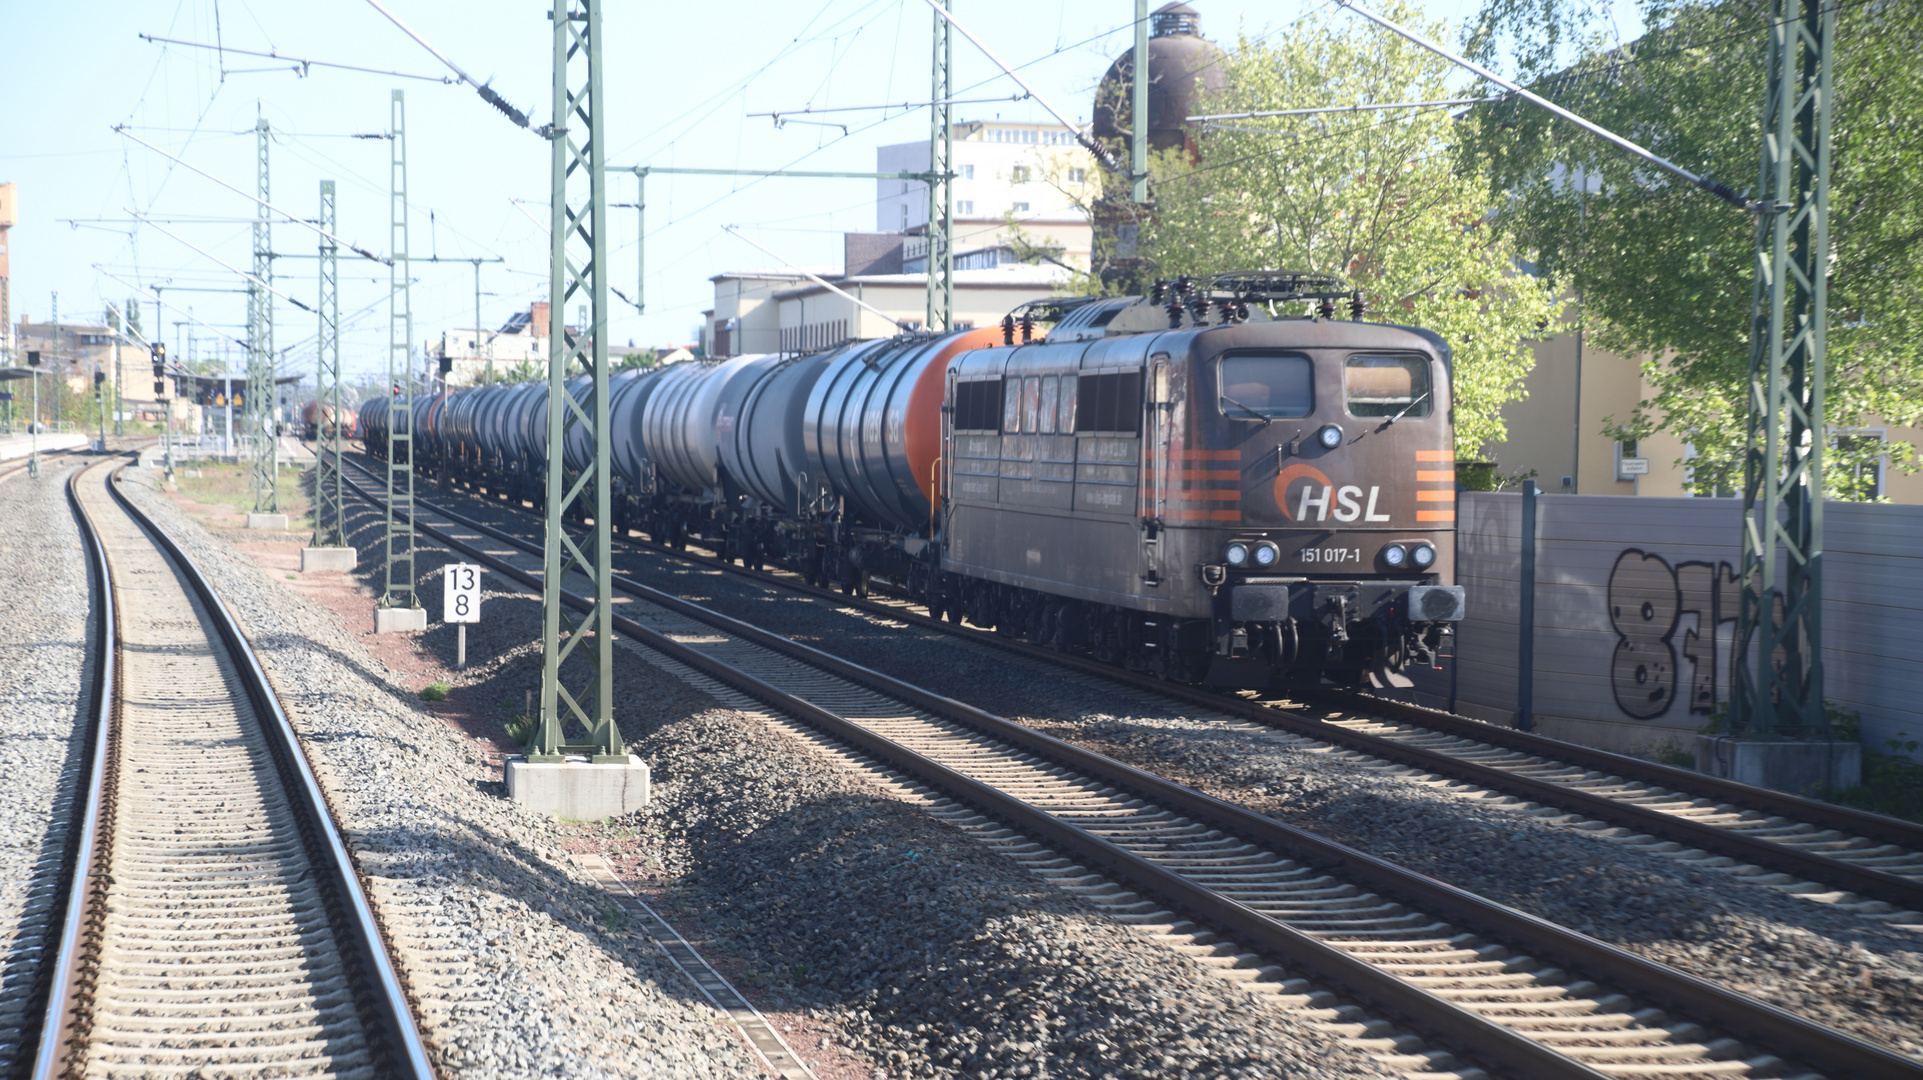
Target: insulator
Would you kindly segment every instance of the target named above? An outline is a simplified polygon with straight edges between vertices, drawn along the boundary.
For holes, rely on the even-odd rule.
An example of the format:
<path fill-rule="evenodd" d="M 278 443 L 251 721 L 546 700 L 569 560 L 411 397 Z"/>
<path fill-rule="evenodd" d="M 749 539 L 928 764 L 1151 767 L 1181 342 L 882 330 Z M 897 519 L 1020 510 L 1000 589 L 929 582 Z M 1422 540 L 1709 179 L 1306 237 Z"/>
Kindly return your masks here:
<path fill-rule="evenodd" d="M 1207 320 L 1209 308 L 1209 302 L 1207 298 L 1198 296 L 1191 301 L 1190 308 L 1194 318 L 1194 322 L 1198 325 L 1204 324 Z"/>
<path fill-rule="evenodd" d="M 1151 288 L 1150 297 L 1151 302 L 1158 305 L 1164 302 L 1167 284 L 1166 279 L 1158 279 Z"/>
<path fill-rule="evenodd" d="M 1019 324 L 1021 340 L 1025 344 L 1030 342 L 1033 336 L 1034 324 L 1033 320 L 1029 315 L 1025 313 Z"/>
<path fill-rule="evenodd" d="M 1233 301 L 1228 299 L 1221 299 L 1216 302 L 1220 320 L 1223 324 L 1235 322 L 1235 305 Z"/>
<path fill-rule="evenodd" d="M 1352 320 L 1357 321 L 1361 320 L 1366 309 L 1365 303 L 1359 290 L 1351 294 L 1349 305 Z"/>
<path fill-rule="evenodd" d="M 1184 297 L 1189 296 L 1194 290 L 1194 285 L 1193 278 L 1187 275 L 1183 275 L 1178 280 L 1177 284 L 1178 294 Z"/>
<path fill-rule="evenodd" d="M 1170 299 L 1165 306 L 1169 319 L 1169 329 L 1180 329 L 1184 307 L 1179 299 Z"/>
<path fill-rule="evenodd" d="M 1327 298 L 1322 298 L 1317 305 L 1317 313 L 1321 318 L 1328 319 L 1333 318 L 1335 311 L 1335 307 L 1332 301 Z"/>
<path fill-rule="evenodd" d="M 1014 342 L 1015 322 L 1012 314 L 1005 316 L 1001 323 L 1004 345 L 1012 346 Z"/>

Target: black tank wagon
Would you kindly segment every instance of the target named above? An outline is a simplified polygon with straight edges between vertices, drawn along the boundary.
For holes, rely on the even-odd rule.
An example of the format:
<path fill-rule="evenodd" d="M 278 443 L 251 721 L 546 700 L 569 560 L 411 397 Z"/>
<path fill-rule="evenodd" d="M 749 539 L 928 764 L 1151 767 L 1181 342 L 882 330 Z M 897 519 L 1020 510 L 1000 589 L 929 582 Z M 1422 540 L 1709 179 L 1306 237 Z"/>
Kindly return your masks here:
<path fill-rule="evenodd" d="M 876 587 L 919 599 L 932 613 L 1185 681 L 1251 687 L 1390 681 L 1405 665 L 1430 662 L 1464 609 L 1462 590 L 1453 584 L 1454 480 L 1450 348 L 1427 329 L 1363 321 L 1361 307 L 1337 280 L 1306 274 L 1245 274 L 1159 285 L 1152 297 L 1042 301 L 992 329 L 854 343 L 814 354 L 750 356 L 621 375 L 610 388 L 617 524 L 673 545 L 695 535 L 748 565 L 779 564 L 854 592 Z M 419 463 L 533 497 L 544 480 L 545 387 L 493 386 L 458 392 L 420 418 Z M 1273 303 L 1316 302 L 1316 316 L 1270 318 Z M 363 410 L 363 430 L 377 456 L 385 418 Z M 1350 319 L 1334 319 L 1336 300 L 1351 300 Z"/>

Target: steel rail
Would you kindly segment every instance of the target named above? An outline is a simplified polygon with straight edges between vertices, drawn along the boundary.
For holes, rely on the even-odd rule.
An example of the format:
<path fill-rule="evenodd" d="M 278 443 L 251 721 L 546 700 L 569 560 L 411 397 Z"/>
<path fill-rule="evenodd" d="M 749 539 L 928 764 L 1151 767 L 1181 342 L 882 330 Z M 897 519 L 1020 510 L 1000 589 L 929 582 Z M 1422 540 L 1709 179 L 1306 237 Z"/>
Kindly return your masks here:
<path fill-rule="evenodd" d="M 76 1023 L 77 985 L 84 928 L 89 920 L 89 895 L 100 892 L 105 853 L 99 834 L 102 811 L 109 803 L 107 763 L 111 760 L 118 686 L 119 615 L 112 588 L 112 572 L 106 549 L 78 497 L 78 485 L 86 470 L 78 470 L 68 478 L 67 497 L 88 555 L 89 575 L 98 598 L 91 729 L 86 740 L 88 760 L 83 769 L 87 792 L 78 807 L 79 830 L 71 845 L 66 864 L 70 877 L 60 911 L 53 913 L 49 923 L 60 927 L 53 966 L 40 974 L 44 1016 L 35 1047 L 22 1047 L 21 1061 L 33 1059 L 33 1078 L 53 1077 L 61 1063 L 56 1061 Z"/>
<path fill-rule="evenodd" d="M 1918 1063 L 1774 1006 L 1249 810 L 651 587 L 616 576 L 615 589 L 1094 776 L 1309 866 L 1335 871 L 1345 879 L 1617 984 L 1779 1054 L 1817 1064 L 1827 1076 L 1880 1080 L 1914 1080 Z M 1530 1077 L 1597 1077 L 1603 1074 L 1508 1028 L 1427 992 L 1095 835 L 624 616 L 614 616 L 618 631 L 782 710 L 798 715 L 871 754 L 1242 940 L 1288 960 L 1462 1045 L 1492 1063 Z M 540 577 L 417 519 L 419 531 L 537 591 Z M 539 546 L 424 502 L 416 512 L 433 514 L 533 555 Z M 590 602 L 563 590 L 564 602 L 581 609 Z M 350 480 L 356 495 L 378 507 L 377 498 Z"/>
<path fill-rule="evenodd" d="M 79 452 L 77 449 L 62 449 L 39 454 L 40 462 L 44 465 L 51 461 Z M 29 462 L 21 461 L 20 463 L 0 472 L 0 482 L 26 471 L 29 467 Z"/>
<path fill-rule="evenodd" d="M 957 626 L 890 604 L 848 596 L 715 559 L 650 543 L 649 548 L 677 558 L 949 634 L 1165 696 L 1524 799 L 1567 808 L 1593 818 L 1858 893 L 1863 896 L 1923 912 L 1922 881 L 1601 795 L 1324 721 L 1302 708 L 1268 704 L 1178 683 L 984 631 Z M 1443 733 L 1594 770 L 1697 797 L 1704 797 L 1923 851 L 1923 825 L 1591 748 L 1371 695 L 1323 692 L 1319 696 L 1352 708 L 1392 715 Z M 485 531 L 494 527 L 462 518 L 462 524 Z M 492 535 L 512 543 L 511 535 L 497 530 Z"/>
<path fill-rule="evenodd" d="M 1485 722 L 1417 704 L 1356 692 L 1326 694 L 1327 699 L 1392 715 L 1439 732 L 1472 739 L 1523 753 L 1546 757 L 1682 791 L 1762 810 L 1916 849 L 1923 849 L 1923 824 L 1726 779 Z"/>
<path fill-rule="evenodd" d="M 149 540 L 173 562 L 208 613 L 258 717 L 315 870 L 342 947 L 349 951 L 347 970 L 361 997 L 359 1010 L 384 1045 L 376 1050 L 385 1058 L 383 1075 L 433 1080 L 435 1073 L 411 1012 L 405 988 L 389 956 L 386 940 L 328 803 L 292 725 L 246 635 L 205 574 L 180 545 L 118 488 L 122 466 L 114 466 L 105 489 Z M 98 944 L 85 930 L 102 917 L 97 902 L 106 893 L 108 848 L 102 837 L 114 796 L 108 725 L 103 725 L 90 775 L 87 818 L 81 841 L 87 873 L 76 872 L 56 967 L 56 990 L 37 1052 L 34 1080 L 53 1080 L 80 1059 L 87 1015 L 83 951 Z M 68 489 L 91 545 L 99 550 L 103 575 L 111 569 L 97 525 L 77 497 L 78 484 L 89 468 L 73 476 Z M 112 681 L 102 716 L 116 715 L 121 695 Z M 103 576 L 100 593 L 105 610 L 112 611 L 112 576 Z"/>

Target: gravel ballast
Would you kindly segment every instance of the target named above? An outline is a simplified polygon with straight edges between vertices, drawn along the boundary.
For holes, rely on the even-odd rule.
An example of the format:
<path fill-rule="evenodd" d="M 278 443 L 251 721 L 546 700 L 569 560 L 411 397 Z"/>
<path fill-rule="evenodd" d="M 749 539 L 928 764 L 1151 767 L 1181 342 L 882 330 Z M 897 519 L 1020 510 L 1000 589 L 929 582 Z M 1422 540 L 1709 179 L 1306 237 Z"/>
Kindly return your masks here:
<path fill-rule="evenodd" d="M 55 902 L 73 808 L 71 793 L 81 780 L 88 701 L 95 673 L 89 647 L 93 631 L 86 552 L 65 495 L 66 480 L 77 466 L 48 464 L 38 479 L 20 473 L 0 483 L 0 553 L 4 553 L 6 584 L 0 599 L 0 699 L 6 706 L 0 729 L 0 1075 L 11 1075 L 24 1034 L 22 1026 L 39 1018 L 26 1016 L 47 944 L 49 906 Z"/>
<path fill-rule="evenodd" d="M 664 763 L 659 800 L 646 811 L 583 835 L 611 843 L 621 866 L 658 874 L 673 905 L 727 952 L 753 965 L 742 976 L 778 1007 L 806 1010 L 838 1027 L 845 1044 L 874 1058 L 892 1075 L 923 1077 L 1030 1076 L 1356 1077 L 1394 1075 L 1393 1071 L 1298 1019 L 1262 993 L 1251 992 L 1140 936 L 860 778 L 829 756 L 811 751 L 757 716 L 712 711 L 655 728 L 636 740 L 651 761 Z"/>
<path fill-rule="evenodd" d="M 129 469 L 123 488 L 167 529 L 212 580 L 254 644 L 297 728 L 360 863 L 439 1063 L 448 1074 L 496 1077 L 746 1077 L 760 1074 L 758 1062 L 695 987 L 642 935 L 615 915 L 608 898 L 558 847 L 563 838 L 552 823 L 505 800 L 497 769 L 476 745 L 410 699 L 355 635 L 343 630 L 332 614 L 298 597 L 155 493 L 151 474 Z M 637 672 L 643 683 L 623 688 L 639 700 L 671 697 L 675 689 L 650 672 Z M 500 622 L 531 617 L 502 604 Z M 500 666 L 529 663 L 525 655 L 500 659 Z"/>
<path fill-rule="evenodd" d="M 1699 864 L 1624 846 L 1582 828 L 1574 816 L 1522 814 L 1486 799 L 1362 766 L 1288 736 L 1206 716 L 1205 710 L 925 629 L 914 628 L 647 552 L 626 549 L 617 563 L 643 581 L 854 660 L 1330 837 L 1911 1055 L 1923 1055 L 1923 936 Z M 530 520 L 495 503 L 484 518 L 526 532 Z M 483 501 L 460 500 L 468 512 L 488 505 Z"/>
<path fill-rule="evenodd" d="M 682 682 L 660 682 L 657 664 L 625 644 L 616 654 L 617 719 L 632 751 L 652 765 L 656 802 L 644 812 L 594 826 L 562 826 L 576 852 L 606 852 L 620 871 L 793 1039 L 804 1022 L 834 1045 L 795 1046 L 825 1076 L 1081 1076 L 1376 1077 L 1400 1074 L 1277 1002 L 1127 928 L 934 819 L 842 757 L 753 712 L 723 706 Z M 512 655 L 470 675 L 480 686 L 457 685 L 451 698 L 532 679 L 537 658 L 510 609 L 539 610 L 526 597 L 489 593 L 481 626 L 470 628 L 469 656 Z M 437 626 L 419 639 L 424 648 L 451 659 L 453 630 Z M 447 555 L 423 547 L 417 574 L 429 582 Z"/>

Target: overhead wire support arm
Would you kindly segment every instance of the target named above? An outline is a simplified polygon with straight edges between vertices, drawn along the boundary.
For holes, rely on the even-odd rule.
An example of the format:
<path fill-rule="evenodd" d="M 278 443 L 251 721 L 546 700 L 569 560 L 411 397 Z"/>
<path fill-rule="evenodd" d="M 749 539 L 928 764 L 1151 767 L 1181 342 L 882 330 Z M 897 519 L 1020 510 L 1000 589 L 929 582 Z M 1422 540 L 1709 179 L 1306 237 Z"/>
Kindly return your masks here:
<path fill-rule="evenodd" d="M 974 98 L 944 98 L 932 101 L 889 103 L 871 105 L 816 108 L 811 106 L 795 109 L 747 113 L 746 117 L 794 117 L 843 112 L 900 110 L 909 111 L 920 108 L 972 104 L 1011 103 L 1030 99 L 1031 95 L 1025 93 L 994 97 Z"/>
<path fill-rule="evenodd" d="M 393 260 L 375 254 L 325 231 L 310 221 L 303 219 L 235 186 L 148 142 L 132 134 L 125 125 L 114 125 L 113 130 L 119 134 L 236 193 L 293 223 L 308 229 L 367 259 L 391 266 Z"/>
<path fill-rule="evenodd" d="M 283 55 L 275 51 L 249 50 L 228 46 L 195 42 L 143 33 L 137 37 L 150 43 L 167 44 L 275 59 L 298 65 L 304 78 L 308 68 L 321 67 L 453 85 L 457 80 L 446 76 L 422 75 Z"/>
<path fill-rule="evenodd" d="M 821 277 L 789 261 L 770 249 L 743 235 L 735 225 L 722 226 L 725 231 L 780 262 L 785 266 L 806 277 L 810 280 L 862 308 L 882 318 L 900 329 L 902 324 L 894 317 L 872 306 Z"/>
<path fill-rule="evenodd" d="M 367 0 L 373 7 L 418 44 L 424 48 L 457 76 L 459 81 L 470 85 L 483 100 L 501 112 L 519 127 L 530 130 L 542 138 L 550 138 L 555 132 L 550 125 L 532 126 L 526 113 L 515 107 L 485 83 L 475 80 L 451 60 L 404 23 L 377 0 Z"/>
<path fill-rule="evenodd" d="M 162 290 L 160 286 L 143 287 L 108 270 L 102 264 L 92 264 L 92 269 L 130 288 L 137 290 L 152 288 L 155 293 L 156 303 L 171 310 L 197 325 L 212 332 L 219 338 L 244 348 L 248 346 L 245 340 L 228 336 L 221 329 L 198 318 L 188 310 L 167 302 L 159 295 Z M 217 290 L 224 292 L 243 292 L 246 290 Z"/>
<path fill-rule="evenodd" d="M 147 218 L 137 212 L 133 212 L 135 219 L 150 226 L 226 269 L 246 279 L 252 284 L 268 291 L 305 311 L 312 313 L 314 309 L 300 300 L 274 287 L 252 273 L 231 264 L 159 224 L 157 220 Z"/>
<path fill-rule="evenodd" d="M 866 179 L 915 181 L 929 184 L 956 179 L 952 169 L 948 173 L 897 171 L 833 171 L 777 169 L 706 168 L 662 166 L 609 166 L 610 171 L 629 171 L 637 178 L 637 198 L 634 204 L 609 204 L 637 209 L 640 219 L 637 240 L 637 283 L 635 296 L 632 300 L 610 285 L 611 291 L 636 308 L 638 313 L 645 313 L 646 179 L 652 173 L 679 175 L 774 177 L 824 179 Z M 533 215 L 521 207 L 523 213 L 533 219 Z M 511 200 L 519 208 L 519 201 Z"/>
<path fill-rule="evenodd" d="M 1725 185 L 1706 176 L 1692 172 L 1661 157 L 1636 143 L 1594 123 L 1464 58 L 1370 10 L 1354 0 L 1335 0 L 1339 4 L 1444 59 L 1473 73 L 1492 84 L 1498 86 L 1595 135 L 1663 170 L 1688 181 L 1693 185 L 1744 210 L 1756 209 L 1755 205 Z"/>
<path fill-rule="evenodd" d="M 1113 172 L 1126 175 L 1121 165 L 1109 150 L 1087 134 L 1081 127 L 1071 122 L 1044 97 L 964 26 L 937 0 L 924 0 L 936 13 L 972 44 L 1060 123 L 1074 133 L 1078 143 L 1090 152 L 1103 167 Z"/>
<path fill-rule="evenodd" d="M 1410 108 L 1435 108 L 1492 103 L 1505 100 L 1508 95 L 1494 95 L 1486 97 L 1445 99 L 1431 101 L 1341 105 L 1309 108 L 1184 116 L 1185 123 L 1325 114 Z"/>

